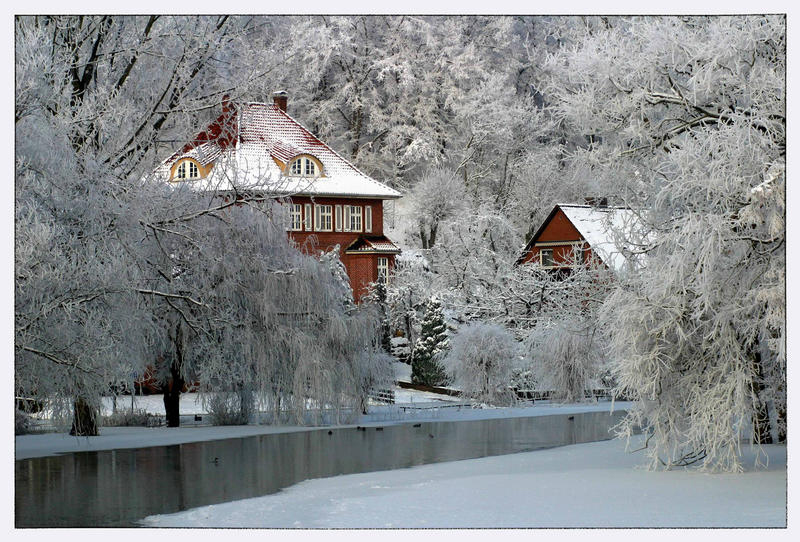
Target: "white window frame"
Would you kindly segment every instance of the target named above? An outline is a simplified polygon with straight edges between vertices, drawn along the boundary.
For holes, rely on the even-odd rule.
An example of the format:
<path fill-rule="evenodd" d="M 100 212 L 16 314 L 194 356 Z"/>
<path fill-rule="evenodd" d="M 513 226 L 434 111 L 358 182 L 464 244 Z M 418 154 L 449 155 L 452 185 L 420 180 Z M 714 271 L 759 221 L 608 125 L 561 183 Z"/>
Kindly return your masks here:
<path fill-rule="evenodd" d="M 303 225 L 302 214 L 303 208 L 302 204 L 289 204 L 289 217 L 290 231 L 302 231 Z"/>
<path fill-rule="evenodd" d="M 345 223 L 347 230 L 345 231 L 357 232 L 361 232 L 363 227 L 363 209 L 361 206 L 353 205 L 345 206 Z"/>
<path fill-rule="evenodd" d="M 303 156 L 294 160 L 290 163 L 289 170 L 291 176 L 308 177 L 315 177 L 319 175 L 320 169 L 317 164 L 316 161 L 309 157 Z"/>
<path fill-rule="evenodd" d="M 372 232 L 372 207 L 368 205 L 364 207 L 364 231 L 370 233 Z"/>
<path fill-rule="evenodd" d="M 377 282 L 384 285 L 388 285 L 389 269 L 389 257 L 377 257 Z"/>
<path fill-rule="evenodd" d="M 176 168 L 174 178 L 180 180 L 195 180 L 200 178 L 199 169 L 197 165 L 194 161 L 186 159 L 180 162 Z"/>
<path fill-rule="evenodd" d="M 539 251 L 539 262 L 542 267 L 555 267 L 554 252 L 554 248 L 541 248 Z M 549 259 L 550 261 L 549 265 L 545 263 L 545 259 L 544 255 L 545 251 L 549 253 Z"/>
<path fill-rule="evenodd" d="M 334 223 L 335 227 L 335 231 L 341 232 L 343 228 L 343 222 L 342 205 L 335 205 L 335 219 Z"/>
<path fill-rule="evenodd" d="M 315 231 L 324 231 L 328 232 L 333 231 L 333 210 L 332 205 L 322 204 L 315 204 Z"/>
<path fill-rule="evenodd" d="M 313 231 L 313 223 L 312 208 L 312 204 L 308 203 L 304 205 L 304 210 L 305 214 L 304 219 L 304 227 L 305 231 Z"/>

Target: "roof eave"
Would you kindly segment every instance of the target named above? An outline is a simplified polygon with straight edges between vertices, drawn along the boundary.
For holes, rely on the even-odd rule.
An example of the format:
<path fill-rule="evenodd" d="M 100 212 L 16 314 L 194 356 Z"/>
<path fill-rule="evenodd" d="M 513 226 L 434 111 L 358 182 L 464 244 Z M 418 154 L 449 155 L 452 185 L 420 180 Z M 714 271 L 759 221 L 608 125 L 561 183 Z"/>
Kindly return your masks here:
<path fill-rule="evenodd" d="M 352 255 L 365 254 L 363 255 L 378 254 L 396 255 L 402 253 L 401 249 L 398 248 L 393 250 L 385 249 L 354 250 L 345 250 L 345 254 Z"/>

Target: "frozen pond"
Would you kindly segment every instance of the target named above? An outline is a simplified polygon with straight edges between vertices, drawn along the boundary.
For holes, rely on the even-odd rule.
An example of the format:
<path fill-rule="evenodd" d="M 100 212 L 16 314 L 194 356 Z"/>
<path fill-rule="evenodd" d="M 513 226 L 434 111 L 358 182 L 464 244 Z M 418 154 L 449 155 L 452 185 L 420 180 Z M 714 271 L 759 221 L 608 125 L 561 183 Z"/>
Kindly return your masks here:
<path fill-rule="evenodd" d="M 267 434 L 249 437 L 134 449 L 84 452 L 15 461 L 15 527 L 49 527 L 136 526 L 138 520 L 150 515 L 171 513 L 200 506 L 270 494 L 304 480 L 346 474 L 394 469 L 438 462 L 477 458 L 608 439 L 609 429 L 624 416 L 625 411 L 617 411 L 451 422 L 425 422 L 377 427 L 316 428 L 305 431 Z"/>

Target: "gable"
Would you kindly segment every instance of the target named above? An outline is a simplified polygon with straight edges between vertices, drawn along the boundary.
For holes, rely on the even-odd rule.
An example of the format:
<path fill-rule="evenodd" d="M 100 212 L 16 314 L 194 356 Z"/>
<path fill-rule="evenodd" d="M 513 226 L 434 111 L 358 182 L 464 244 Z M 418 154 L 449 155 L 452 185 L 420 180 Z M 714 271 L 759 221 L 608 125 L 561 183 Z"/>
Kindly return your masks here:
<path fill-rule="evenodd" d="M 569 219 L 562 209 L 557 207 L 555 212 L 548 221 L 544 223 L 543 228 L 538 232 L 538 236 L 534 236 L 535 242 L 556 242 L 563 241 L 568 242 L 579 241 L 585 239 Z"/>

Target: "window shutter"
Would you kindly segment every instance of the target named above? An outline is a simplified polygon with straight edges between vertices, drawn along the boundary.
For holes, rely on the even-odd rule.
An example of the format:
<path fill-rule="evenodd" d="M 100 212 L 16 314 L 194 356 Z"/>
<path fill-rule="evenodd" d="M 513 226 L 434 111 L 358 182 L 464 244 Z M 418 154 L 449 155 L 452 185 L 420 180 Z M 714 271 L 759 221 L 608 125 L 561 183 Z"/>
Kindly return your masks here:
<path fill-rule="evenodd" d="M 315 204 L 314 207 L 315 226 L 314 227 L 317 232 L 323 229 L 322 223 L 321 210 L 321 206 Z"/>
<path fill-rule="evenodd" d="M 350 231 L 350 226 L 351 226 L 350 222 L 351 206 L 345 204 L 344 209 L 344 224 L 343 231 L 348 232 Z"/>
<path fill-rule="evenodd" d="M 305 231 L 313 231 L 312 224 L 312 204 L 305 204 Z"/>
<path fill-rule="evenodd" d="M 340 205 L 336 205 L 335 208 L 335 231 L 342 231 L 342 206 Z"/>
<path fill-rule="evenodd" d="M 372 206 L 365 206 L 364 209 L 365 216 L 364 217 L 365 223 L 364 228 L 365 232 L 372 232 Z"/>

